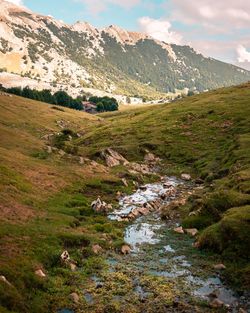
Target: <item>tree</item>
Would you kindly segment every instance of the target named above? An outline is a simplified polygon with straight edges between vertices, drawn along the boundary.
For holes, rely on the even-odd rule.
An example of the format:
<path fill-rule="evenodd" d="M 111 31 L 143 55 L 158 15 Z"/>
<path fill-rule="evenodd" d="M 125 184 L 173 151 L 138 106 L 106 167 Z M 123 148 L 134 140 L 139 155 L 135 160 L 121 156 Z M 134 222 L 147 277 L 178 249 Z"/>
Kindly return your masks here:
<path fill-rule="evenodd" d="M 108 96 L 102 97 L 98 97 L 94 96 L 89 98 L 89 101 L 94 103 L 98 105 L 97 110 L 99 112 L 110 111 L 114 111 L 118 110 L 119 105 L 118 104 L 117 100 L 114 98 L 106 97 Z"/>
<path fill-rule="evenodd" d="M 99 112 L 103 112 L 104 110 L 104 106 L 102 102 L 98 102 L 97 105 L 96 109 L 98 113 Z"/>
<path fill-rule="evenodd" d="M 54 95 L 56 102 L 56 104 L 67 107 L 70 107 L 70 103 L 72 99 L 65 91 L 59 91 L 54 94 Z"/>
<path fill-rule="evenodd" d="M 40 93 L 41 99 L 41 101 L 52 104 L 56 104 L 56 98 L 52 95 L 50 90 L 46 89 L 44 91 L 43 89 Z"/>
<path fill-rule="evenodd" d="M 22 91 L 22 96 L 26 98 L 34 99 L 35 97 L 33 90 L 31 89 L 27 86 L 28 87 L 25 87 Z"/>
<path fill-rule="evenodd" d="M 11 87 L 13 88 L 8 88 L 7 91 L 8 92 L 12 94 L 14 94 L 20 96 L 22 95 L 22 89 L 19 87 Z"/>

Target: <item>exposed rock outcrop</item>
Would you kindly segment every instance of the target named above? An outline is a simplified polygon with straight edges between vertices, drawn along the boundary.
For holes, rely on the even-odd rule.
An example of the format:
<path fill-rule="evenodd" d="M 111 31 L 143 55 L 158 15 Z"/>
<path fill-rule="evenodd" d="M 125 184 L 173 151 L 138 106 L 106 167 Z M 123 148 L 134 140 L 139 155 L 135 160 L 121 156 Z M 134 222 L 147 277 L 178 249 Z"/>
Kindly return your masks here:
<path fill-rule="evenodd" d="M 108 167 L 112 167 L 120 165 L 126 165 L 130 163 L 120 154 L 114 150 L 110 148 L 107 148 L 101 152 L 101 156 L 105 161 Z"/>

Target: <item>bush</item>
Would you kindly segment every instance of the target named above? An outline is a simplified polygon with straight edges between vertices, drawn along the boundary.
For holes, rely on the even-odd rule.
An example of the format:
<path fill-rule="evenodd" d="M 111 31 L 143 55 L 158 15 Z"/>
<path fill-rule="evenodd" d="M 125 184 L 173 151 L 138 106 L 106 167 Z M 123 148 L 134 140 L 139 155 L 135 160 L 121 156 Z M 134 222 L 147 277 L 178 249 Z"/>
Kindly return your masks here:
<path fill-rule="evenodd" d="M 119 105 L 118 104 L 117 100 L 114 98 L 110 98 L 106 96 L 104 97 L 98 97 L 94 96 L 89 98 L 89 101 L 95 103 L 97 106 L 97 111 L 100 112 L 110 111 L 114 111 L 118 110 Z"/>

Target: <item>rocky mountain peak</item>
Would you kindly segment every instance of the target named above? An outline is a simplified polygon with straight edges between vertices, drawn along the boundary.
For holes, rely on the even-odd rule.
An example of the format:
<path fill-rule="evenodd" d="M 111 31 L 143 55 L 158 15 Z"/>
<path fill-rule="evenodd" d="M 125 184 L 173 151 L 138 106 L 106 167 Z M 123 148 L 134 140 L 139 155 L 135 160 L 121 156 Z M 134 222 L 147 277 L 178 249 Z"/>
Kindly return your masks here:
<path fill-rule="evenodd" d="M 99 30 L 89 23 L 84 21 L 77 21 L 72 27 L 72 29 L 78 32 L 84 32 L 92 34 L 97 34 L 95 35 L 99 34 Z"/>
<path fill-rule="evenodd" d="M 150 37 L 146 35 L 138 32 L 132 32 L 125 30 L 120 27 L 116 25 L 111 25 L 103 29 L 103 31 L 112 37 L 116 39 L 118 43 L 130 45 L 134 45 L 135 44 L 140 40 L 147 38 L 149 38 Z"/>
<path fill-rule="evenodd" d="M 25 12 L 28 14 L 32 14 L 32 12 L 30 10 L 23 6 L 18 6 L 14 4 L 11 2 L 3 0 L 0 0 L 0 6 L 1 8 L 0 13 L 0 17 L 3 18 L 8 19 L 12 16 L 16 14 Z"/>

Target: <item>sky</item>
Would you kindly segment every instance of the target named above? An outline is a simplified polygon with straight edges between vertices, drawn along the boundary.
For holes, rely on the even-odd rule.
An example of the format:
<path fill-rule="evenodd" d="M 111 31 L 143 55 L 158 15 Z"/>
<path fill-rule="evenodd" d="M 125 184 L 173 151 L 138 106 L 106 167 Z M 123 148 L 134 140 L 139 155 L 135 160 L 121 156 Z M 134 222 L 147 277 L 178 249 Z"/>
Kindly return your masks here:
<path fill-rule="evenodd" d="M 184 45 L 189 45 L 206 56 L 212 57 L 227 62 L 239 65 L 250 70 L 250 0 L 134 0 L 34 0 L 8 0 L 19 5 L 24 5 L 32 11 L 46 15 L 51 15 L 57 19 L 69 24 L 73 24 L 77 21 L 86 21 L 99 28 L 105 27 L 114 24 L 131 31 L 140 31 L 148 34 L 155 38 L 166 42 Z"/>

